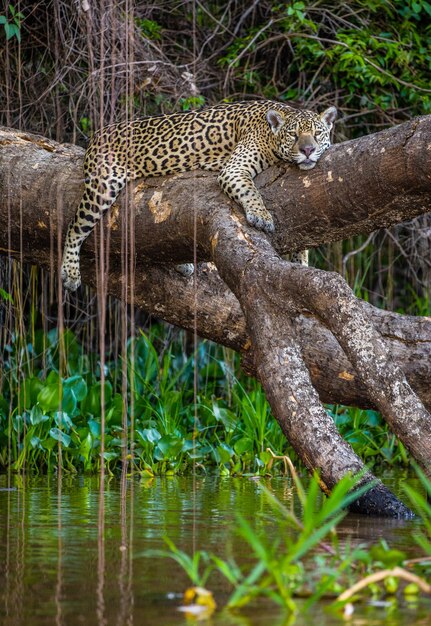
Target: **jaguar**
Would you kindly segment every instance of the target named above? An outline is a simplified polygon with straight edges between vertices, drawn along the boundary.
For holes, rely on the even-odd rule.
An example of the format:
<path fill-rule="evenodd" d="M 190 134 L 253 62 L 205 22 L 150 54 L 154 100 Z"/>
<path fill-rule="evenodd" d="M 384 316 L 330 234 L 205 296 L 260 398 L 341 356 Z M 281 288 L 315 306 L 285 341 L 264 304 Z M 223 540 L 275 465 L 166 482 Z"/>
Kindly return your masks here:
<path fill-rule="evenodd" d="M 197 111 L 161 115 L 108 125 L 95 132 L 91 139 L 84 158 L 84 192 L 74 218 L 69 225 L 66 237 L 61 272 L 65 289 L 75 291 L 81 283 L 80 268 L 80 250 L 83 243 L 129 181 L 142 177 L 166 175 L 198 169 L 218 171 L 218 181 L 224 193 L 241 206 L 250 225 L 267 233 L 274 232 L 274 221 L 253 181 L 258 173 L 280 160 L 295 164 L 302 170 L 311 170 L 330 144 L 330 132 L 338 111 L 332 105 L 321 113 L 296 108 L 284 103 L 268 101 L 248 101 L 220 104 Z M 292 261 L 307 264 L 308 251 L 302 251 L 290 257 Z M 178 268 L 186 275 L 192 272 L 193 264 L 184 264 Z"/>

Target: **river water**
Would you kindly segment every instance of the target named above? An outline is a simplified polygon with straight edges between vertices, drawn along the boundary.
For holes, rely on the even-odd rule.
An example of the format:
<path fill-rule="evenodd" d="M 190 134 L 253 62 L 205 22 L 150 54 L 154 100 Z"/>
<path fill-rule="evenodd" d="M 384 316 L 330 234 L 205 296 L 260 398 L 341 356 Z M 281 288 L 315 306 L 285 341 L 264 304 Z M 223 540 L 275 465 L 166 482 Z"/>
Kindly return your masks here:
<path fill-rule="evenodd" d="M 142 556 L 145 550 L 164 548 L 163 536 L 167 536 L 182 550 L 190 554 L 197 549 L 211 551 L 224 558 L 232 551 L 238 559 L 249 557 L 249 548 L 241 544 L 233 530 L 236 511 L 266 533 L 277 532 L 263 517 L 267 504 L 256 480 L 245 478 L 196 477 L 133 478 L 106 478 L 102 487 L 98 477 L 48 477 L 28 478 L 0 475 L 0 626 L 92 625 L 180 626 L 191 623 L 178 609 L 183 591 L 191 584 L 182 570 L 172 559 Z M 267 601 L 259 601 L 253 608 L 234 613 L 219 610 L 205 623 L 211 626 L 306 626 L 325 626 L 344 623 L 342 619 L 325 611 L 323 603 L 317 604 L 306 614 L 294 618 Z M 411 535 L 419 522 L 376 519 L 348 515 L 339 528 L 339 535 L 342 541 L 373 543 L 383 537 L 393 546 L 415 555 Z M 407 606 L 379 607 L 359 603 L 349 623 L 356 626 L 368 624 L 393 626 L 431 624 L 431 604 L 424 600 L 415 609 Z M 280 499 L 287 501 L 293 496 L 289 481 L 283 477 L 264 481 Z M 211 587 L 220 604 L 227 599 L 228 590 L 220 578 Z"/>

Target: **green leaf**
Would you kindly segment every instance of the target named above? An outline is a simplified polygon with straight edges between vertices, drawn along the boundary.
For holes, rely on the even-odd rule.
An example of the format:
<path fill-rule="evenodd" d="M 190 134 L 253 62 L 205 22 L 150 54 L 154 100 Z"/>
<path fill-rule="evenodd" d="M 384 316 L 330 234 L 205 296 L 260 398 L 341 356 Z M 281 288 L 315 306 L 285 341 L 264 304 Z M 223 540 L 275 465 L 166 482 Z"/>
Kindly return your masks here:
<path fill-rule="evenodd" d="M 69 378 L 65 380 L 64 385 L 65 388 L 70 388 L 73 392 L 75 397 L 78 402 L 82 401 L 87 395 L 87 384 L 81 376 L 77 375 Z"/>
<path fill-rule="evenodd" d="M 77 407 L 77 401 L 73 390 L 69 388 L 63 388 L 62 409 L 64 412 L 74 415 Z"/>
<path fill-rule="evenodd" d="M 46 384 L 59 384 L 61 381 L 60 375 L 55 370 L 51 370 L 48 375 L 46 379 Z"/>
<path fill-rule="evenodd" d="M 12 303 L 13 305 L 13 299 L 11 295 L 2 288 L 0 286 L 0 297 L 4 298 L 3 299 L 8 301 Z M 6 19 L 4 16 L 0 16 L 0 25 L 5 24 L 6 24 Z"/>
<path fill-rule="evenodd" d="M 89 419 L 87 423 L 90 431 L 94 438 L 99 438 L 101 434 L 101 426 L 100 422 L 93 419 Z"/>
<path fill-rule="evenodd" d="M 45 387 L 42 381 L 35 377 L 25 379 L 21 386 L 19 392 L 19 406 L 22 408 L 29 409 L 38 402 L 38 395 L 40 391 Z"/>
<path fill-rule="evenodd" d="M 384 566 L 388 568 L 392 568 L 398 565 L 401 565 L 406 558 L 406 553 L 402 551 L 395 549 L 389 549 L 381 544 L 371 546 L 370 551 L 370 555 L 374 560 L 382 562 Z"/>
<path fill-rule="evenodd" d="M 101 416 L 102 392 L 102 386 L 100 382 L 98 382 L 91 386 L 86 397 L 83 401 L 82 406 L 84 412 L 91 414 L 94 416 Z M 112 397 L 112 388 L 111 384 L 107 380 L 104 384 L 105 407 L 110 401 Z"/>
<path fill-rule="evenodd" d="M 220 408 L 217 402 L 214 401 L 212 404 L 212 409 L 215 417 L 217 421 L 221 422 L 225 428 L 227 432 L 233 432 L 237 425 L 237 419 L 234 413 L 225 408 Z"/>
<path fill-rule="evenodd" d="M 137 434 L 141 437 L 144 442 L 153 443 L 157 443 L 161 438 L 162 437 L 158 430 L 154 428 L 147 428 L 149 429 L 137 430 Z"/>
<path fill-rule="evenodd" d="M 49 432 L 50 436 L 54 439 L 61 443 L 64 447 L 68 447 L 71 441 L 71 437 L 67 434 L 57 428 L 51 428 Z"/>
<path fill-rule="evenodd" d="M 38 392 L 37 400 L 41 407 L 43 411 L 47 412 L 57 410 L 61 407 L 62 393 L 62 389 L 61 385 L 56 383 L 57 384 L 49 384 L 43 387 L 39 393 Z"/>
<path fill-rule="evenodd" d="M 106 421 L 111 425 L 122 425 L 123 411 L 126 411 L 122 394 L 116 393 L 113 397 L 111 401 L 111 407 L 109 411 L 106 416 Z"/>
<path fill-rule="evenodd" d="M 174 435 L 164 435 L 158 442 L 156 449 L 156 456 L 159 460 L 164 459 L 170 460 L 174 458 L 183 451 L 184 439 L 178 437 Z"/>
<path fill-rule="evenodd" d="M 241 455 L 247 452 L 249 452 L 253 451 L 254 445 L 252 440 L 248 437 L 242 437 L 235 443 L 234 448 L 235 452 L 239 455 Z"/>
<path fill-rule="evenodd" d="M 19 27 L 14 24 L 9 23 L 5 23 L 4 26 L 5 31 L 6 35 L 6 39 L 9 40 L 13 37 L 14 37 L 15 35 L 19 42 L 20 40 L 20 32 Z"/>
<path fill-rule="evenodd" d="M 86 437 L 81 443 L 79 450 L 80 455 L 81 455 L 86 463 L 89 459 L 91 453 L 93 440 L 90 432 L 89 432 Z"/>
<path fill-rule="evenodd" d="M 103 458 L 108 461 L 112 461 L 117 459 L 119 458 L 119 454 L 116 452 L 107 452 L 109 451 L 105 452 L 104 451 Z"/>
<path fill-rule="evenodd" d="M 37 404 L 32 407 L 30 414 L 30 421 L 32 425 L 36 425 L 40 423 L 42 423 L 48 420 L 49 420 L 49 416 L 45 415 L 38 404 L 37 406 Z"/>
<path fill-rule="evenodd" d="M 222 443 L 214 449 L 216 463 L 220 463 L 224 464 L 228 463 L 234 454 L 234 450 L 226 443 Z"/>
<path fill-rule="evenodd" d="M 40 438 L 36 436 L 32 436 L 30 440 L 30 444 L 32 448 L 37 448 L 42 449 L 41 442 Z"/>
<path fill-rule="evenodd" d="M 57 411 L 54 415 L 54 419 L 57 425 L 60 429 L 68 431 L 72 429 L 74 425 L 71 419 L 67 413 L 63 411 Z"/>

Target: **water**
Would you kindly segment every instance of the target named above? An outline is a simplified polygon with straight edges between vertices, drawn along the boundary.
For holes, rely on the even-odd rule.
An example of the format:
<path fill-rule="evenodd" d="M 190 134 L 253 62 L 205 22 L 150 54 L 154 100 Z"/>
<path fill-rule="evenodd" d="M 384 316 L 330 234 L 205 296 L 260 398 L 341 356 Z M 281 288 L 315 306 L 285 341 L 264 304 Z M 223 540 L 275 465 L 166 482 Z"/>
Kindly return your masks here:
<path fill-rule="evenodd" d="M 171 559 L 141 556 L 145 550 L 164 547 L 163 536 L 168 535 L 179 548 L 191 554 L 194 549 L 205 549 L 225 557 L 231 551 L 237 559 L 248 558 L 250 552 L 233 533 L 235 511 L 239 512 L 255 526 L 262 525 L 267 533 L 277 531 L 258 514 L 265 512 L 266 503 L 256 481 L 248 478 L 191 478 L 171 477 L 148 479 L 106 479 L 102 489 L 98 478 L 63 478 L 61 482 L 52 477 L 30 478 L 0 476 L 0 622 L 1 626 L 94 625 L 180 626 L 191 623 L 177 610 L 183 591 L 190 585 L 186 575 Z M 332 614 L 327 614 L 322 603 L 314 607 L 308 615 L 294 618 L 262 600 L 258 605 L 239 614 L 217 611 L 208 624 L 218 626 L 309 625 L 324 626 L 344 622 Z M 410 532 L 418 523 L 348 516 L 338 531 L 343 541 L 372 543 L 383 537 L 393 546 L 415 554 Z M 350 624 L 400 625 L 431 624 L 431 604 L 422 601 L 418 610 L 405 607 L 379 608 L 359 604 Z M 279 478 L 266 482 L 283 501 L 292 497 L 288 480 Z M 220 577 L 210 585 L 221 605 L 226 599 L 228 590 Z M 103 507 L 98 506 L 103 493 Z"/>

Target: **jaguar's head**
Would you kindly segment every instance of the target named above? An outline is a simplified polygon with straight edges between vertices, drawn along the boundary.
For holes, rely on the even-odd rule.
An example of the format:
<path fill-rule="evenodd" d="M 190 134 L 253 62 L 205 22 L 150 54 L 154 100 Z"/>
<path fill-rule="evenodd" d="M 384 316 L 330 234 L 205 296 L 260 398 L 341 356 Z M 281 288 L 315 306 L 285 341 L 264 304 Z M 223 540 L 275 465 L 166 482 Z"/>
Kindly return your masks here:
<path fill-rule="evenodd" d="M 276 140 L 276 153 L 279 158 L 286 161 L 296 163 L 300 169 L 307 170 L 312 169 L 325 150 L 331 145 L 330 132 L 337 113 L 336 107 L 332 106 L 320 114 L 309 111 L 298 111 L 292 116 L 278 110 L 270 109 L 267 113 L 267 121 Z"/>

